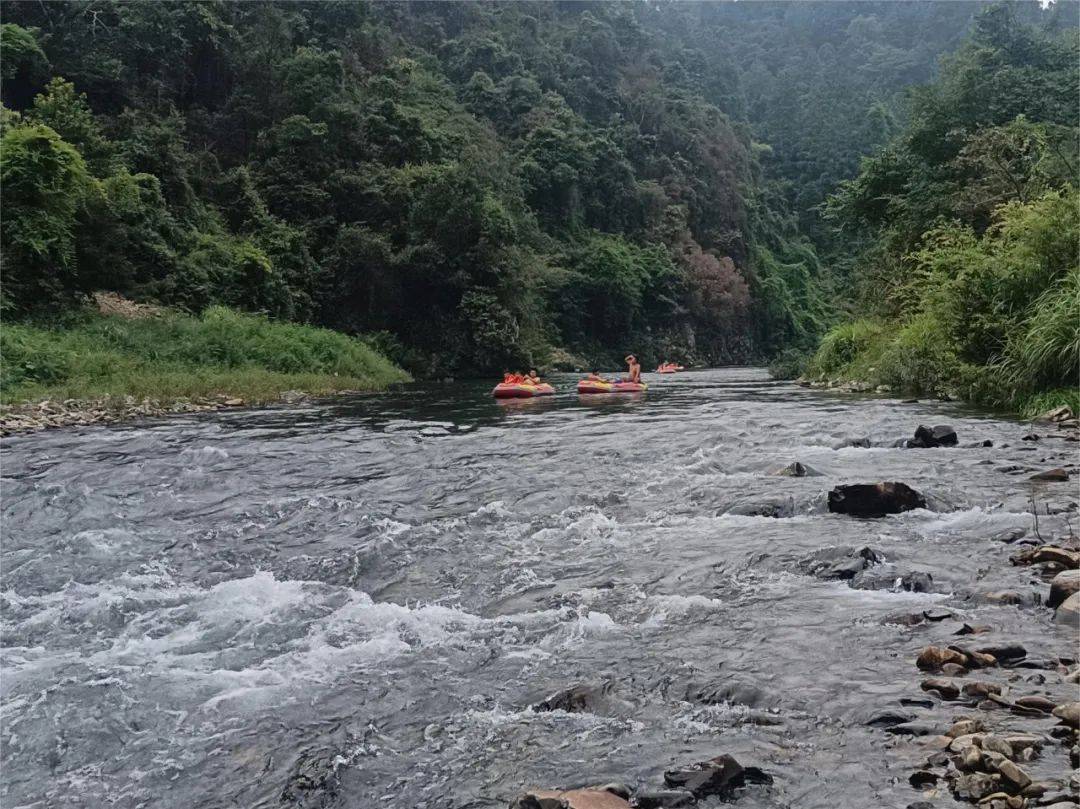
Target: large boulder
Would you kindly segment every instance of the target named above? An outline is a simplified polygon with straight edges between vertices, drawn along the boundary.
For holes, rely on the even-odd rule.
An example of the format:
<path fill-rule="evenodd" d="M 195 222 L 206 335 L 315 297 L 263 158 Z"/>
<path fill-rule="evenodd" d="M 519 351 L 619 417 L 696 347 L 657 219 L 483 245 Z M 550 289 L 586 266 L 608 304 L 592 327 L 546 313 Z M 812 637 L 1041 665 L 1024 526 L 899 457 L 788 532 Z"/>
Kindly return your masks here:
<path fill-rule="evenodd" d="M 883 482 L 874 484 L 852 484 L 839 486 L 828 492 L 828 508 L 830 512 L 845 514 L 858 517 L 878 517 L 926 507 L 926 500 L 920 493 L 901 482 Z"/>
<path fill-rule="evenodd" d="M 1070 569 L 1059 572 L 1051 582 L 1050 592 L 1047 601 L 1047 605 L 1052 608 L 1056 608 L 1064 602 L 1071 595 L 1080 591 L 1080 569 Z"/>
<path fill-rule="evenodd" d="M 913 439 L 907 442 L 907 446 L 913 448 L 930 448 L 946 446 L 956 446 L 958 442 L 958 437 L 954 429 L 947 425 L 940 425 L 929 427 L 920 424 L 915 432 Z"/>

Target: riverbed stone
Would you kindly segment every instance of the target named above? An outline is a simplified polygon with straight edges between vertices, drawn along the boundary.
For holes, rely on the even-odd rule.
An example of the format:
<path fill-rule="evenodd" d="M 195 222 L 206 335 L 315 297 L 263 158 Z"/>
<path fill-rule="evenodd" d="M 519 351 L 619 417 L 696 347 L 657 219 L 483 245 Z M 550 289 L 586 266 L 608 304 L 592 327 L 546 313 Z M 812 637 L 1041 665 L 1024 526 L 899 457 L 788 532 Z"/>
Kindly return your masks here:
<path fill-rule="evenodd" d="M 926 507 L 926 501 L 923 495 L 902 482 L 880 482 L 882 483 L 841 485 L 828 492 L 828 508 L 830 512 L 859 517 L 875 518 Z"/>
<path fill-rule="evenodd" d="M 967 662 L 967 656 L 961 652 L 948 647 L 928 646 L 920 652 L 916 660 L 916 664 L 919 669 L 925 671 L 940 671 L 942 666 L 951 663 L 961 666 L 965 666 Z"/>
<path fill-rule="evenodd" d="M 962 687 L 962 693 L 966 696 L 977 698 L 987 697 L 990 694 L 1001 694 L 1002 689 L 1000 685 L 983 681 L 973 681 L 965 683 Z"/>
<path fill-rule="evenodd" d="M 809 477 L 822 476 L 822 473 L 813 468 L 798 461 L 794 462 L 770 473 L 775 476 L 796 477 Z"/>
<path fill-rule="evenodd" d="M 919 424 L 914 435 L 914 439 L 908 442 L 908 446 L 912 448 L 932 448 L 948 446 L 956 446 L 958 442 L 958 437 L 954 429 L 948 425 L 940 425 L 929 427 Z"/>
<path fill-rule="evenodd" d="M 696 804 L 696 799 L 691 792 L 684 790 L 656 790 L 654 791 L 640 791 L 635 794 L 632 801 L 632 806 L 636 809 L 678 809 Z"/>
<path fill-rule="evenodd" d="M 612 691 L 612 683 L 606 681 L 599 683 L 578 684 L 553 693 L 540 702 L 533 705 L 533 710 L 539 712 L 547 712 L 559 710 L 569 713 L 589 712 L 595 713 L 600 706 Z"/>
<path fill-rule="evenodd" d="M 1069 472 L 1063 468 L 1055 468 L 1031 475 L 1029 479 L 1033 481 L 1052 482 L 1066 482 L 1069 478 Z"/>
<path fill-rule="evenodd" d="M 1054 616 L 1055 622 L 1076 627 L 1080 626 L 1080 592 L 1076 592 L 1069 596 L 1063 603 L 1058 606 Z"/>
<path fill-rule="evenodd" d="M 1057 718 L 1064 724 L 1075 729 L 1080 727 L 1080 701 L 1071 701 L 1059 705 L 1052 709 L 1052 715 Z"/>
<path fill-rule="evenodd" d="M 960 694 L 960 688 L 950 680 L 942 678 L 930 678 L 923 681 L 920 685 L 922 690 L 929 692 L 937 693 L 942 699 L 949 700 L 954 700 L 958 698 Z"/>
<path fill-rule="evenodd" d="M 1001 779 L 1000 775 L 974 772 L 958 776 L 953 780 L 951 785 L 954 795 L 958 798 L 976 802 L 997 791 Z"/>
<path fill-rule="evenodd" d="M 707 761 L 668 770 L 664 774 L 665 784 L 669 787 L 687 790 L 699 798 L 709 796 L 723 796 L 730 795 L 734 789 L 745 784 L 744 769 L 731 755 L 723 754 Z"/>
<path fill-rule="evenodd" d="M 1051 582 L 1047 605 L 1052 608 L 1056 608 L 1072 594 L 1080 591 L 1080 568 L 1060 571 Z"/>
<path fill-rule="evenodd" d="M 602 789 L 578 789 L 566 791 L 535 789 L 518 796 L 510 805 L 511 809 L 630 809 L 630 803 L 624 798 Z"/>

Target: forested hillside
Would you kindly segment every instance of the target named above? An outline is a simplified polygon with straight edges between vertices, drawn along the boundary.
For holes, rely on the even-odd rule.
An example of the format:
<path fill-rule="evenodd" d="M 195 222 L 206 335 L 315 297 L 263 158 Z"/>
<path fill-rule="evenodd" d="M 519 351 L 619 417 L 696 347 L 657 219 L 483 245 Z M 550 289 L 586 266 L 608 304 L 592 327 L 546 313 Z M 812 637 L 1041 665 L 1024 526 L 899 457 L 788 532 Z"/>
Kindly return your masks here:
<path fill-rule="evenodd" d="M 63 309 L 88 291 L 104 289 L 193 311 L 220 304 L 364 335 L 418 374 L 487 371 L 575 356 L 599 362 L 635 349 L 648 363 L 663 356 L 710 363 L 761 360 L 786 347 L 809 350 L 846 306 L 853 271 L 848 231 L 837 240 L 818 210 L 828 193 L 858 170 L 858 160 L 904 130 L 906 88 L 934 76 L 937 58 L 961 43 L 982 3 L 423 3 L 17 2 L 3 4 L 4 315 L 9 318 Z M 1044 28 L 1062 26 L 1063 10 L 1025 2 L 1012 12 Z"/>
<path fill-rule="evenodd" d="M 979 15 L 972 38 L 946 64 L 942 77 L 913 94 L 910 124 L 885 148 L 862 164 L 861 172 L 829 198 L 826 214 L 852 250 L 856 309 L 864 318 L 829 332 L 810 367 L 813 375 L 845 377 L 919 393 L 956 395 L 977 401 L 1035 410 L 1049 403 L 1044 395 L 1076 405 L 1080 365 L 1080 210 L 1076 184 L 1080 157 L 1079 49 L 1075 29 L 1059 33 L 1018 23 L 1009 7 L 995 6 Z"/>

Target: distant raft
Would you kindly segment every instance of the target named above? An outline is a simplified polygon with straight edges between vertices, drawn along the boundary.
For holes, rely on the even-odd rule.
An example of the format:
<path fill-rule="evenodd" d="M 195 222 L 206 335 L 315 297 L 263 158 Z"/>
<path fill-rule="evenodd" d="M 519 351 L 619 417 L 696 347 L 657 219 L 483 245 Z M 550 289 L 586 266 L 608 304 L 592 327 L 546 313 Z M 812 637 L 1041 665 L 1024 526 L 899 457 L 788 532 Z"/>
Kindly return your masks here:
<path fill-rule="evenodd" d="M 582 394 L 636 393 L 645 391 L 648 387 L 646 383 L 638 383 L 626 381 L 617 381 L 613 382 L 585 379 L 581 379 L 577 385 L 577 393 Z"/>
<path fill-rule="evenodd" d="M 527 398 L 539 396 L 551 395 L 555 394 L 555 390 L 549 383 L 541 383 L 537 385 L 522 383 L 498 383 L 493 390 L 493 396 L 500 399 L 517 398 Z"/>

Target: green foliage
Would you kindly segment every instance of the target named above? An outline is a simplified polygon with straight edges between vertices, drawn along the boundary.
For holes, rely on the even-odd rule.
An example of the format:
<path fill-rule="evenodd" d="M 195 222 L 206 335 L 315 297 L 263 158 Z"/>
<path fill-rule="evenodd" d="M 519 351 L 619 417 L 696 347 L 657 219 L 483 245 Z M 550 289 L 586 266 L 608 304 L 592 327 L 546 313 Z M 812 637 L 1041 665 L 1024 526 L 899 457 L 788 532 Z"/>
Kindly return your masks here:
<path fill-rule="evenodd" d="M 33 95 L 48 78 L 50 65 L 33 32 L 13 23 L 5 23 L 0 26 L 0 50 L 3 54 L 3 58 L 0 62 L 0 79 L 2 79 L 2 99 L 4 104 L 16 108 L 21 108 L 27 104 Z"/>
<path fill-rule="evenodd" d="M 153 395 L 167 398 L 222 393 L 263 397 L 294 386 L 313 392 L 349 388 L 377 388 L 407 380 L 407 376 L 365 343 L 331 331 L 293 324 L 274 323 L 263 317 L 247 315 L 214 306 L 197 318 L 173 313 L 135 320 L 93 315 L 70 327 L 56 329 L 9 323 L 0 334 L 0 377 L 3 401 L 10 402 L 35 397 L 77 398 L 113 395 Z"/>
<path fill-rule="evenodd" d="M 858 320 L 835 326 L 822 337 L 819 347 L 807 366 L 806 373 L 812 377 L 824 378 L 838 376 L 846 371 L 856 359 L 878 345 L 883 333 L 883 328 L 880 323 L 866 320 Z"/>
<path fill-rule="evenodd" d="M 83 287 L 77 273 L 75 236 L 78 216 L 93 181 L 79 152 L 47 126 L 31 125 L 9 129 L 0 141 L 0 185 L 3 189 L 4 214 L 0 222 L 4 260 L 3 310 L 7 313 L 25 310 L 31 303 L 54 305 Z"/>

